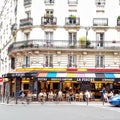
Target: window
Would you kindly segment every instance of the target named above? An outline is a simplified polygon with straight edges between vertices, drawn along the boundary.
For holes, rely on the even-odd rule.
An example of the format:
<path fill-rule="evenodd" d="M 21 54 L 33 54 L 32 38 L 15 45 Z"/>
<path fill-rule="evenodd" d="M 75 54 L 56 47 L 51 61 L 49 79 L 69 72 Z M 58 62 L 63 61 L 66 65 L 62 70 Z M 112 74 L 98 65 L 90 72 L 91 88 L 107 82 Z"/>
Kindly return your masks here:
<path fill-rule="evenodd" d="M 52 16 L 54 12 L 53 9 L 46 9 L 46 15 Z"/>
<path fill-rule="evenodd" d="M 104 67 L 104 56 L 99 55 L 97 56 L 96 57 L 96 67 Z"/>
<path fill-rule="evenodd" d="M 51 55 L 46 55 L 45 58 L 45 67 L 53 67 L 53 56 Z"/>
<path fill-rule="evenodd" d="M 74 46 L 76 44 L 77 40 L 76 39 L 77 33 L 75 32 L 70 32 L 69 35 L 69 44 L 70 46 Z"/>
<path fill-rule="evenodd" d="M 25 56 L 24 58 L 24 62 L 23 67 L 30 67 L 30 57 L 29 56 Z"/>
<path fill-rule="evenodd" d="M 48 47 L 52 46 L 53 34 L 53 32 L 45 32 L 45 46 Z"/>
<path fill-rule="evenodd" d="M 11 69 L 15 69 L 15 58 L 12 57 L 11 60 Z"/>
<path fill-rule="evenodd" d="M 98 6 L 105 6 L 105 0 L 95 0 L 95 4 Z"/>
<path fill-rule="evenodd" d="M 104 33 L 96 33 L 96 39 L 97 47 L 103 47 L 104 45 Z"/>
<path fill-rule="evenodd" d="M 68 67 L 76 67 L 76 56 L 74 55 L 69 55 L 68 58 Z"/>
<path fill-rule="evenodd" d="M 24 33 L 24 40 L 29 40 L 30 34 L 31 33 Z"/>
<path fill-rule="evenodd" d="M 30 11 L 26 11 L 26 17 L 29 18 L 31 17 L 31 12 Z"/>

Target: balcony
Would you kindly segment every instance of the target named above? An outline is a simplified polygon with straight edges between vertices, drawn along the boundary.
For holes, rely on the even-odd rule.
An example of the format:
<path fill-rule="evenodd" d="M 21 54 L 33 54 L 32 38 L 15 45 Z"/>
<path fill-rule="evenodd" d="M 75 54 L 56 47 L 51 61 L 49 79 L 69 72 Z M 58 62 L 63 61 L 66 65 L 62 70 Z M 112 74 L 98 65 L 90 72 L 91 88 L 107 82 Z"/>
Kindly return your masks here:
<path fill-rule="evenodd" d="M 120 49 L 120 45 L 119 47 L 120 41 L 114 41 L 116 40 L 110 41 L 100 41 L 102 40 L 98 41 L 94 40 L 95 41 L 90 41 L 90 44 L 83 47 L 82 45 L 81 47 L 80 41 L 76 41 L 75 43 L 75 41 L 71 42 L 68 40 L 52 40 L 50 41 L 46 40 L 42 39 L 44 40 L 31 40 L 25 41 L 15 42 L 9 46 L 8 51 L 8 53 L 9 55 L 13 53 L 29 51 L 47 51 L 49 50 L 54 51 L 58 50 L 63 51 L 73 50 L 78 51 L 93 51 L 91 52 L 97 51 L 101 51 L 106 52 L 104 51 L 112 52 L 119 51 Z"/>
<path fill-rule="evenodd" d="M 16 32 L 17 28 L 17 24 L 15 22 L 11 27 L 11 33 L 14 34 Z"/>
<path fill-rule="evenodd" d="M 20 28 L 29 27 L 33 26 L 33 18 L 23 18 L 25 19 L 21 19 L 20 22 Z"/>
<path fill-rule="evenodd" d="M 66 17 L 65 20 L 65 28 L 70 29 L 79 29 L 80 27 L 80 18 L 78 17 L 79 18 L 75 17 Z"/>
<path fill-rule="evenodd" d="M 44 3 L 47 4 L 54 4 L 54 0 L 44 0 Z"/>
<path fill-rule="evenodd" d="M 68 0 L 68 4 L 71 5 L 77 5 L 78 4 L 78 0 Z"/>
<path fill-rule="evenodd" d="M 32 2 L 32 0 L 24 0 L 24 6 L 26 7 L 27 6 L 31 6 Z"/>
<path fill-rule="evenodd" d="M 93 18 L 93 28 L 96 29 L 106 29 L 104 30 L 108 29 L 108 18 Z"/>
<path fill-rule="evenodd" d="M 47 16 L 45 16 L 41 18 L 41 25 L 44 26 L 51 27 L 49 26 L 54 27 L 55 27 L 57 23 L 57 18 L 49 15 Z"/>
<path fill-rule="evenodd" d="M 96 0 L 96 6 L 105 6 L 105 0 Z"/>

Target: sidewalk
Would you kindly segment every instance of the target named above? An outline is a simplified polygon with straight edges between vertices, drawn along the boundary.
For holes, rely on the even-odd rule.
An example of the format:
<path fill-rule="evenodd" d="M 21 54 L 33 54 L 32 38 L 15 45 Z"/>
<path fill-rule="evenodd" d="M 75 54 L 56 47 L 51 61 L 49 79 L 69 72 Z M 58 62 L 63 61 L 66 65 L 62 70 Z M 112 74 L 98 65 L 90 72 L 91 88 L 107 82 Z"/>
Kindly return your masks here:
<path fill-rule="evenodd" d="M 31 102 L 28 104 L 33 105 L 41 104 L 44 105 L 55 105 L 53 104 L 57 105 L 55 104 L 64 105 L 90 105 L 91 106 L 92 105 L 97 106 L 101 106 L 106 105 L 104 106 L 109 105 L 110 105 L 110 104 L 106 102 L 105 101 L 104 105 L 102 101 L 91 101 L 87 103 L 88 102 L 75 102 L 77 101 L 73 102 L 75 101 L 71 102 L 68 102 L 64 101 L 58 102 L 54 101 L 52 102 L 46 101 L 48 102 L 42 103 L 37 101 L 33 102 L 35 101 Z M 5 105 L 3 104 L 7 105 L 12 105 L 22 104 L 27 104 L 25 100 L 23 103 L 20 101 L 16 102 L 18 103 L 16 104 L 15 101 L 12 101 L 8 104 L 6 102 L 4 103 L 0 103 L 1 104 Z"/>

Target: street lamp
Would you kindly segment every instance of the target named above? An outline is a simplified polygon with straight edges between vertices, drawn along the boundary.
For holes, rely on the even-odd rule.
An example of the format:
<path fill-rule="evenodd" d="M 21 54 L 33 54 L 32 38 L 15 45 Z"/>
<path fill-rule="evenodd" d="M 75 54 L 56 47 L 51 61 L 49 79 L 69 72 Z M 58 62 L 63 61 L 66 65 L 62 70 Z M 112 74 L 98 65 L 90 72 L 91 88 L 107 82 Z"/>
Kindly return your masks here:
<path fill-rule="evenodd" d="M 85 27 L 86 33 L 86 46 L 87 48 L 87 44 L 88 36 L 88 32 L 90 29 L 90 27 Z"/>

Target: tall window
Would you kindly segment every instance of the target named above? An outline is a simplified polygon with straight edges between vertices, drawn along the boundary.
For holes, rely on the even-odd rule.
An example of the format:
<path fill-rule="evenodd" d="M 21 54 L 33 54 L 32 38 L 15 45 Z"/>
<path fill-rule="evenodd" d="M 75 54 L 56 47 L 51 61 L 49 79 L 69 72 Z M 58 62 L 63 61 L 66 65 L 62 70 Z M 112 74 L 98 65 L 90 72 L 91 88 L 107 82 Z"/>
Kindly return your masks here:
<path fill-rule="evenodd" d="M 99 55 L 97 56 L 96 57 L 96 67 L 104 67 L 104 56 Z"/>
<path fill-rule="evenodd" d="M 51 16 L 52 16 L 54 12 L 53 9 L 46 9 L 46 15 Z"/>
<path fill-rule="evenodd" d="M 104 33 L 96 33 L 96 39 L 97 47 L 103 47 L 104 45 Z"/>
<path fill-rule="evenodd" d="M 11 59 L 11 69 L 15 69 L 15 58 L 13 56 Z"/>
<path fill-rule="evenodd" d="M 73 45 L 72 46 L 76 44 L 77 40 L 76 38 L 77 34 L 76 32 L 70 32 L 69 35 L 69 45 Z"/>
<path fill-rule="evenodd" d="M 52 46 L 53 34 L 53 32 L 45 32 L 45 46 L 49 47 Z"/>
<path fill-rule="evenodd" d="M 76 62 L 76 56 L 74 55 L 69 55 L 68 58 L 68 67 L 77 67 Z"/>
<path fill-rule="evenodd" d="M 26 11 L 26 17 L 29 18 L 31 17 L 31 12 L 30 11 Z"/>
<path fill-rule="evenodd" d="M 30 57 L 29 56 L 25 56 L 24 59 L 24 63 L 23 67 L 30 67 Z"/>
<path fill-rule="evenodd" d="M 53 67 L 53 56 L 51 55 L 46 55 L 45 58 L 45 65 L 43 66 L 48 67 Z"/>
<path fill-rule="evenodd" d="M 30 37 L 30 33 L 24 33 L 24 40 L 29 40 Z"/>

